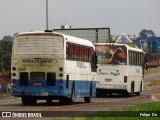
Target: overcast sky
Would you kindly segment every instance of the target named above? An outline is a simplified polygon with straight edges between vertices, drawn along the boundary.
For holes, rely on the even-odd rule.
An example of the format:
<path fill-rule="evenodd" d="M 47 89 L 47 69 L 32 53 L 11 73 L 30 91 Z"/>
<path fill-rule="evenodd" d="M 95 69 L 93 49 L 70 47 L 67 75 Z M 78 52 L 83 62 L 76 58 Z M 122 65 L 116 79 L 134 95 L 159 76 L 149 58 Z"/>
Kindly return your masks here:
<path fill-rule="evenodd" d="M 74 28 L 81 28 L 110 27 L 111 31 L 111 34 L 115 35 L 120 34 L 124 32 L 131 35 L 135 34 L 138 35 L 141 30 L 144 29 L 153 30 L 157 36 L 160 36 L 160 0 L 48 0 L 49 4 L 49 29 L 59 29 L 61 25 L 66 22 L 70 24 Z M 0 0 L 0 40 L 6 35 L 13 35 L 18 32 L 33 31 L 40 31 L 46 29 L 46 0 Z"/>

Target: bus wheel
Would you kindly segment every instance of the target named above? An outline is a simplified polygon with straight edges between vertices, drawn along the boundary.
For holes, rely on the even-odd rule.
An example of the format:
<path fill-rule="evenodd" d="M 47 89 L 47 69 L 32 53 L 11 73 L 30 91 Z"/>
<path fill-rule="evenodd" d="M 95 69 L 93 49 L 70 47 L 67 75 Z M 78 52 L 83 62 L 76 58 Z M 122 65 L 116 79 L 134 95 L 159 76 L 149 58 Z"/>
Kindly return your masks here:
<path fill-rule="evenodd" d="M 30 100 L 30 105 L 36 105 L 37 101 L 37 99 L 33 98 L 31 99 Z"/>
<path fill-rule="evenodd" d="M 140 90 L 140 91 L 135 93 L 138 97 L 140 94 L 141 91 L 142 93 L 142 83 L 141 81 Z"/>
<path fill-rule="evenodd" d="M 89 97 L 84 97 L 84 101 L 87 103 L 90 103 L 91 102 L 91 98 Z"/>
<path fill-rule="evenodd" d="M 138 92 L 134 93 L 138 96 L 140 95 L 140 92 Z"/>
<path fill-rule="evenodd" d="M 74 102 L 75 97 L 74 84 L 72 87 L 71 98 L 68 98 L 68 104 L 73 104 Z"/>
<path fill-rule="evenodd" d="M 134 92 L 134 83 L 132 83 L 131 86 L 131 91 L 128 96 L 130 97 L 133 96 Z"/>
<path fill-rule="evenodd" d="M 100 90 L 96 90 L 96 97 L 101 97 Z"/>
<path fill-rule="evenodd" d="M 22 97 L 21 100 L 22 100 L 22 104 L 25 105 L 29 105 L 29 99 L 25 97 Z"/>
<path fill-rule="evenodd" d="M 111 91 L 110 93 L 108 93 L 111 98 L 112 94 Z"/>
<path fill-rule="evenodd" d="M 52 104 L 52 99 L 46 99 L 48 105 L 49 103 L 49 105 Z"/>
<path fill-rule="evenodd" d="M 87 97 L 84 97 L 84 101 L 87 103 L 90 103 L 91 102 L 92 92 L 92 85 L 91 83 L 90 90 L 90 94 L 89 95 L 91 96 Z"/>
<path fill-rule="evenodd" d="M 132 83 L 131 88 L 130 97 L 133 96 L 134 92 L 134 85 Z"/>

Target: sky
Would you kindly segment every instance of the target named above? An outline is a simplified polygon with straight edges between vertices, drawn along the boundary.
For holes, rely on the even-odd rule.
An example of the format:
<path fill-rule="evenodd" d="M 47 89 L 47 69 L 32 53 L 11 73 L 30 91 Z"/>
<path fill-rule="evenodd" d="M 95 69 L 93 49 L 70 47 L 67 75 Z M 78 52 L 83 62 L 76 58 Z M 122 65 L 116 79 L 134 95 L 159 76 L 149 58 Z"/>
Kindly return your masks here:
<path fill-rule="evenodd" d="M 160 9 L 160 0 L 48 0 L 48 11 L 49 17 L 48 19 L 49 29 L 60 29 L 61 25 L 68 23 L 73 28 L 94 28 L 109 27 L 112 35 L 119 35 L 124 32 L 129 35 L 137 35 L 138 37 L 140 31 L 144 29 L 151 30 L 157 35 L 155 36 L 160 36 L 160 13 L 159 15 Z M 46 0 L 0 0 L 0 39 L 1 39 L 6 35 L 12 36 L 16 33 L 31 31 L 44 31 L 46 28 Z"/>

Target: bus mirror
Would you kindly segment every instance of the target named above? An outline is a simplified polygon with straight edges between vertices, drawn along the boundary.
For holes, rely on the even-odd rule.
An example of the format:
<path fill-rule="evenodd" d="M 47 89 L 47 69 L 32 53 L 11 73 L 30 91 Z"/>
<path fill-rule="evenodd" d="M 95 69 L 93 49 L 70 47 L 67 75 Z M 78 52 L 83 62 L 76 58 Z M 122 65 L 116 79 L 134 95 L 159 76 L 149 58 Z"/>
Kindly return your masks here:
<path fill-rule="evenodd" d="M 92 58 L 91 67 L 92 71 L 96 71 L 97 69 L 96 65 L 97 67 L 97 60 L 96 51 L 93 55 L 92 53 Z"/>

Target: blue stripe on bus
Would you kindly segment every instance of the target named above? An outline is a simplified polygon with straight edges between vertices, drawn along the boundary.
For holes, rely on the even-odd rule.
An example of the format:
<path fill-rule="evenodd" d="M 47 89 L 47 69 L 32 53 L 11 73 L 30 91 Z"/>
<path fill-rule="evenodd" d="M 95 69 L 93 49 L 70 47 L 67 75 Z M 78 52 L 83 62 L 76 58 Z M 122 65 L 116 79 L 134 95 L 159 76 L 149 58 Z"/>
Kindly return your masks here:
<path fill-rule="evenodd" d="M 41 96 L 45 95 L 46 92 L 48 92 L 48 96 L 63 96 L 70 97 L 71 95 L 71 90 L 73 82 L 75 83 L 75 95 L 81 97 L 88 97 L 90 94 L 90 90 L 91 82 L 92 82 L 92 95 L 95 96 L 95 82 L 93 81 L 87 81 L 86 80 L 84 81 L 80 80 L 82 81 L 76 80 L 69 80 L 69 86 L 70 87 L 66 88 L 66 80 L 62 80 L 64 81 L 61 83 L 63 86 L 63 88 L 61 88 L 59 87 L 60 83 L 59 80 L 56 80 L 55 86 L 43 86 L 45 85 L 39 86 L 19 86 L 19 80 L 16 80 L 14 84 L 16 85 L 16 89 L 15 93 L 13 89 L 12 95 L 15 96 Z M 30 85 L 30 80 L 29 83 Z M 46 81 L 45 79 L 44 81 Z"/>

